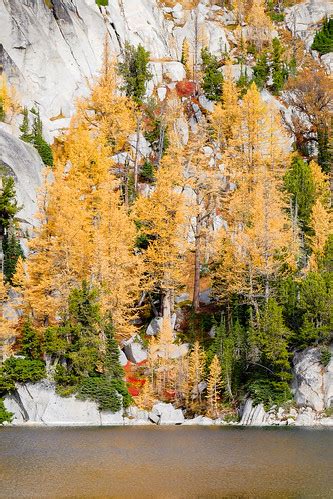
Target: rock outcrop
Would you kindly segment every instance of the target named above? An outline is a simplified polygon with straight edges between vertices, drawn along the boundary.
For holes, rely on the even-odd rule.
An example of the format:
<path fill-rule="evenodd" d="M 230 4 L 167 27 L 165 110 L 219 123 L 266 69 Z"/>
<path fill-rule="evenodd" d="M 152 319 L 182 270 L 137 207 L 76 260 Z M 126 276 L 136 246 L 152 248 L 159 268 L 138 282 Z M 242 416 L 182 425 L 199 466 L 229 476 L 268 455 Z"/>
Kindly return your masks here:
<path fill-rule="evenodd" d="M 300 37 L 305 43 L 308 49 L 311 46 L 315 32 L 320 22 L 327 17 L 329 18 L 333 13 L 333 2 L 330 0 L 309 0 L 298 4 L 297 4 L 287 10 L 285 21 L 288 28 L 294 36 Z"/>
<path fill-rule="evenodd" d="M 184 37 L 193 44 L 195 22 L 205 23 L 208 46 L 214 54 L 229 49 L 228 31 L 223 28 L 218 14 L 203 2 L 199 4 L 197 19 L 193 11 L 184 11 L 180 5 L 171 15 L 167 9 L 163 9 L 157 0 L 109 0 L 108 7 L 97 7 L 95 0 L 53 0 L 49 2 L 42 0 L 0 0 L 0 63 L 12 84 L 16 86 L 24 104 L 30 107 L 38 103 L 49 139 L 68 125 L 76 97 L 87 92 L 86 80 L 96 75 L 101 64 L 104 38 L 107 34 L 112 54 L 120 56 L 126 41 L 134 45 L 142 44 L 151 54 L 151 69 L 155 86 L 161 83 L 163 79 L 169 82 L 176 82 L 185 78 L 185 70 L 180 61 Z"/>
<path fill-rule="evenodd" d="M 294 360 L 294 373 L 293 388 L 294 398 L 297 405 L 303 407 L 309 407 L 315 411 L 320 412 L 333 406 L 333 345 L 331 345 L 330 350 L 332 354 L 331 360 L 325 368 L 321 362 L 321 350 L 318 348 L 309 348 L 295 355 Z"/>
<path fill-rule="evenodd" d="M 184 423 L 185 419 L 183 413 L 181 409 L 175 409 L 171 403 L 164 403 L 160 402 L 160 403 L 155 404 L 152 410 L 149 414 L 149 419 L 156 424 L 163 425 L 175 425 Z"/>
<path fill-rule="evenodd" d="M 244 405 L 241 409 L 241 417 L 240 424 L 254 426 L 277 425 L 285 425 L 308 426 L 320 425 L 331 426 L 333 423 L 333 417 L 326 417 L 326 411 L 333 408 L 333 344 L 329 347 L 332 355 L 330 362 L 325 367 L 321 361 L 321 348 L 309 348 L 299 353 L 295 354 L 293 362 L 294 367 L 293 370 L 294 377 L 292 385 L 292 389 L 294 397 L 294 405 L 286 404 L 286 408 L 273 406 L 267 412 L 262 404 L 254 405 L 252 399 L 247 399 Z"/>
<path fill-rule="evenodd" d="M 18 205 L 23 207 L 18 214 L 18 219 L 20 220 L 22 229 L 25 230 L 30 228 L 35 225 L 36 221 L 34 217 L 37 207 L 37 193 L 42 181 L 42 175 L 43 165 L 39 155 L 34 147 L 12 136 L 8 127 L 0 122 L 0 168 L 7 174 L 13 177 L 15 181 L 16 190 Z"/>
<path fill-rule="evenodd" d="M 124 423 L 122 410 L 114 414 L 110 412 L 100 412 L 97 406 L 94 402 L 78 400 L 75 396 L 65 397 L 61 397 L 55 393 L 54 384 L 42 380 L 42 382 L 34 384 L 17 385 L 17 389 L 13 394 L 6 397 L 4 402 L 7 410 L 15 414 L 13 424 L 21 424 L 25 423 L 47 425 L 123 425 Z"/>
<path fill-rule="evenodd" d="M 286 25 L 293 35 L 301 38 L 304 42 L 307 50 L 311 50 L 311 46 L 316 32 L 321 22 L 326 18 L 330 18 L 333 14 L 333 2 L 330 0 L 307 0 L 288 9 L 285 20 L 286 21 Z M 328 73 L 333 74 L 333 54 L 329 53 L 321 57 L 321 61 L 326 68 Z"/>

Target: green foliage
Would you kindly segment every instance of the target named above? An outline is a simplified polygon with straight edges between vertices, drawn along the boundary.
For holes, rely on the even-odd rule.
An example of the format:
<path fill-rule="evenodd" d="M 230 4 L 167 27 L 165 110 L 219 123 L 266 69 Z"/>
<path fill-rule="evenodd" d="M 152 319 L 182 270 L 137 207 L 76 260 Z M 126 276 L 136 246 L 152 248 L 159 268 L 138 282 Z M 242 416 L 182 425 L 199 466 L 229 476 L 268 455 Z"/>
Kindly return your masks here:
<path fill-rule="evenodd" d="M 20 348 L 20 353 L 26 357 L 33 360 L 37 360 L 41 358 L 42 353 L 42 349 L 41 340 L 34 328 L 32 326 L 30 320 L 26 320 L 23 324 L 21 335 L 19 342 Z"/>
<path fill-rule="evenodd" d="M 318 163 L 321 167 L 322 171 L 328 174 L 330 174 L 333 162 L 333 144 L 330 143 L 332 139 L 330 136 L 330 131 L 328 127 L 318 128 L 317 136 L 318 138 Z M 333 123 L 332 125 L 332 131 L 333 129 Z"/>
<path fill-rule="evenodd" d="M 272 76 L 273 82 L 272 89 L 275 94 L 278 94 L 283 88 L 285 82 L 288 76 L 288 71 L 285 65 L 282 60 L 282 57 L 284 50 L 282 45 L 278 38 L 274 38 L 272 42 L 273 53 L 272 54 Z"/>
<path fill-rule="evenodd" d="M 333 417 L 333 405 L 332 407 L 326 408 L 324 412 L 326 418 L 327 417 Z"/>
<path fill-rule="evenodd" d="M 226 396 L 230 399 L 233 400 L 239 388 L 241 374 L 245 366 L 245 358 L 246 342 L 245 331 L 237 318 L 234 323 L 235 324 L 230 325 L 227 330 L 224 317 L 223 317 L 219 325 L 215 327 L 215 335 L 212 343 L 207 353 L 207 364 L 209 365 L 216 354 L 221 362 L 221 373 Z"/>
<path fill-rule="evenodd" d="M 9 357 L 2 365 L 0 371 L 0 393 L 12 392 L 15 388 L 15 382 L 22 383 L 26 383 L 28 382 L 35 383 L 46 377 L 45 364 L 39 360 L 33 360 L 22 358 Z"/>
<path fill-rule="evenodd" d="M 151 144 L 153 150 L 157 156 L 162 157 L 169 145 L 169 141 L 166 127 L 162 119 L 154 117 L 150 114 L 151 121 L 150 130 L 145 132 L 145 137 L 147 141 Z"/>
<path fill-rule="evenodd" d="M 332 355 L 330 349 L 327 347 L 322 347 L 321 351 L 321 355 L 320 360 L 323 366 L 326 367 L 327 367 L 331 359 Z"/>
<path fill-rule="evenodd" d="M 142 103 L 146 90 L 146 83 L 151 80 L 152 76 L 148 68 L 150 53 L 144 49 L 144 47 L 140 44 L 137 48 L 126 42 L 124 52 L 123 62 L 118 64 L 118 70 L 124 81 L 123 89 L 128 97 L 132 97 L 138 104 Z"/>
<path fill-rule="evenodd" d="M 6 422 L 10 423 L 12 421 L 13 415 L 11 412 L 7 411 L 7 410 L 4 405 L 3 399 L 0 398 L 0 425 L 4 425 L 2 424 Z"/>
<path fill-rule="evenodd" d="M 29 114 L 28 109 L 27 107 L 24 107 L 23 112 L 23 119 L 22 123 L 19 128 L 21 132 L 20 139 L 26 142 L 31 142 L 32 138 L 30 132 Z"/>
<path fill-rule="evenodd" d="M 324 23 L 320 31 L 316 33 L 311 49 L 319 51 L 318 52 L 322 55 L 333 51 L 333 18 L 329 19 L 325 19 Z"/>
<path fill-rule="evenodd" d="M 292 394 L 290 389 L 288 383 L 283 381 L 277 381 L 270 379 L 266 377 L 258 377 L 248 385 L 249 393 L 255 405 L 263 403 L 265 410 L 268 410 L 274 405 L 280 406 L 287 402 L 292 398 Z"/>
<path fill-rule="evenodd" d="M 6 115 L 4 107 L 3 99 L 0 96 L 0 122 L 4 122 L 6 117 Z"/>
<path fill-rule="evenodd" d="M 333 328 L 333 306 L 332 295 L 333 297 L 332 275 L 316 272 L 310 272 L 302 282 L 300 288 L 300 296 L 299 305 L 303 313 L 303 324 L 299 332 L 298 339 L 302 346 L 307 346 L 320 341 L 324 341 L 331 336 Z"/>
<path fill-rule="evenodd" d="M 247 72 L 247 68 L 245 68 L 245 72 L 242 67 L 240 76 L 237 82 L 237 86 L 240 90 L 240 96 L 243 97 L 246 93 L 251 83 L 251 79 L 248 76 Z"/>
<path fill-rule="evenodd" d="M 20 127 L 21 134 L 20 138 L 24 141 L 32 144 L 37 150 L 44 164 L 48 166 L 53 166 L 53 155 L 52 150 L 50 146 L 45 140 L 43 136 L 43 127 L 41 119 L 39 110 L 31 109 L 31 112 L 35 115 L 33 121 L 32 128 L 30 131 L 30 126 L 28 109 L 25 107 L 23 111 L 23 121 Z"/>
<path fill-rule="evenodd" d="M 114 337 L 114 330 L 110 319 L 106 324 L 104 328 L 105 342 L 105 355 L 103 360 L 105 376 L 117 380 L 123 380 L 125 374 L 122 366 L 121 366 L 119 358 L 120 354 L 118 344 Z"/>
<path fill-rule="evenodd" d="M 253 69 L 254 79 L 254 81 L 259 89 L 261 89 L 265 86 L 270 73 L 269 64 L 268 54 L 266 50 L 264 50 L 259 56 L 257 60 L 256 64 Z"/>
<path fill-rule="evenodd" d="M 53 166 L 53 155 L 52 150 L 49 144 L 45 140 L 43 136 L 43 127 L 42 122 L 40 116 L 39 109 L 36 113 L 32 127 L 32 142 L 39 154 L 44 164 L 48 166 Z"/>
<path fill-rule="evenodd" d="M 268 0 L 267 3 L 267 12 L 273 22 L 283 22 L 285 17 L 283 10 L 281 8 L 281 2 L 279 2 L 275 0 Z"/>
<path fill-rule="evenodd" d="M 221 65 L 218 60 L 216 56 L 212 55 L 207 48 L 203 48 L 201 52 L 202 64 L 203 77 L 202 82 L 202 88 L 205 95 L 207 99 L 214 101 L 219 101 L 221 98 L 223 90 L 223 75 L 220 69 Z"/>
<path fill-rule="evenodd" d="M 12 278 L 15 273 L 17 262 L 19 257 L 24 258 L 24 255 L 20 244 L 16 237 L 15 232 L 14 232 L 9 235 L 6 235 L 3 239 L 4 264 L 4 273 L 6 281 L 10 283 L 12 282 Z"/>
<path fill-rule="evenodd" d="M 291 167 L 290 167 L 285 176 L 284 182 L 286 190 L 291 194 L 294 214 L 296 213 L 302 229 L 306 231 L 309 225 L 312 207 L 314 202 L 315 188 L 309 164 L 299 156 L 295 156 L 292 161 Z"/>
<path fill-rule="evenodd" d="M 154 180 L 155 170 L 154 165 L 148 160 L 147 159 L 141 169 L 141 175 L 145 181 L 150 181 L 150 182 Z"/>
<path fill-rule="evenodd" d="M 63 326 L 54 326 L 46 329 L 44 336 L 44 345 L 45 353 L 49 355 L 58 357 L 64 356 L 69 349 L 70 345 L 67 339 L 70 333 L 70 328 Z"/>
<path fill-rule="evenodd" d="M 96 0 L 96 4 L 99 6 L 108 6 L 109 4 L 109 0 Z"/>
<path fill-rule="evenodd" d="M 0 192 L 0 234 L 2 229 L 7 229 L 10 225 L 15 216 L 21 208 L 17 205 L 14 179 L 11 177 L 2 176 L 2 189 Z"/>
<path fill-rule="evenodd" d="M 260 315 L 259 326 L 252 334 L 252 340 L 254 344 L 259 350 L 261 355 L 260 359 L 260 363 L 267 367 L 280 380 L 286 381 L 290 379 L 290 368 L 288 346 L 288 341 L 291 333 L 284 323 L 283 312 L 282 308 L 275 299 L 271 298 L 264 305 Z"/>
<path fill-rule="evenodd" d="M 124 379 L 124 372 L 119 359 L 120 354 L 117 342 L 114 337 L 114 331 L 110 317 L 103 322 L 100 313 L 97 290 L 89 286 L 87 282 L 83 281 L 82 286 L 72 290 L 69 298 L 68 309 L 68 314 L 61 325 L 47 328 L 45 332 L 44 345 L 45 351 L 50 357 L 55 366 L 54 379 L 57 384 L 56 392 L 63 396 L 67 396 L 77 392 L 79 398 L 92 400 L 97 402 L 101 410 L 111 410 L 115 412 L 121 408 L 121 402 L 125 406 L 131 402 Z M 101 344 L 102 336 L 104 340 L 104 349 Z"/>
<path fill-rule="evenodd" d="M 116 412 L 120 410 L 122 406 L 122 400 L 117 390 L 117 383 L 113 380 L 108 379 L 100 376 L 90 377 L 84 379 L 80 385 L 77 397 L 84 400 L 88 399 L 95 401 L 98 405 L 100 410 L 108 410 L 112 412 Z"/>

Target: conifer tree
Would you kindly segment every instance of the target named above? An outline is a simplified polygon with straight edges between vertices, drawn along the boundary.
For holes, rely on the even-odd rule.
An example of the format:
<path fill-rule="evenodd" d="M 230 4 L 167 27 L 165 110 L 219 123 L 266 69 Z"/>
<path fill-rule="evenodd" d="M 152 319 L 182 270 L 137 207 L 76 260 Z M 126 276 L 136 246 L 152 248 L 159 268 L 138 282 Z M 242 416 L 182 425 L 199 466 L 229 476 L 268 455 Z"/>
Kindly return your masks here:
<path fill-rule="evenodd" d="M 186 37 L 185 37 L 182 44 L 182 48 L 181 63 L 184 65 L 187 77 L 188 78 L 192 77 L 191 76 L 191 72 L 190 55 L 190 46 L 188 41 Z"/>
<path fill-rule="evenodd" d="M 32 111 L 35 115 L 32 126 L 31 138 L 32 139 L 28 141 L 31 142 L 37 150 L 44 164 L 48 166 L 53 166 L 53 155 L 52 150 L 50 146 L 46 141 L 43 136 L 43 126 L 42 121 L 40 117 L 40 113 L 39 109 Z"/>
<path fill-rule="evenodd" d="M 216 354 L 215 355 L 210 366 L 209 370 L 209 374 L 207 384 L 207 393 L 208 415 L 212 417 L 217 417 L 219 413 L 220 391 L 222 385 L 221 378 L 221 369 L 220 362 Z"/>
<path fill-rule="evenodd" d="M 30 129 L 29 116 L 28 108 L 25 106 L 23 110 L 23 120 L 21 125 L 20 126 L 21 136 L 20 134 L 20 139 L 26 142 L 32 142 L 32 138 Z"/>
<path fill-rule="evenodd" d="M 215 137 L 219 146 L 224 149 L 229 143 L 233 136 L 233 131 L 239 123 L 240 118 L 239 97 L 239 92 L 233 78 L 232 71 L 231 61 L 228 61 L 226 65 L 226 69 L 223 87 L 223 92 L 221 102 L 216 105 L 212 114 L 211 119 Z"/>
<path fill-rule="evenodd" d="M 275 94 L 277 94 L 282 90 L 283 86 L 288 74 L 284 66 L 284 64 L 281 58 L 283 54 L 284 50 L 281 43 L 278 38 L 274 38 L 272 42 L 272 73 L 273 85 L 272 87 Z"/>
<path fill-rule="evenodd" d="M 203 77 L 202 82 L 202 88 L 205 95 L 209 100 L 215 101 L 219 101 L 221 97 L 222 93 L 223 85 L 223 75 L 220 69 L 220 65 L 216 56 L 211 55 L 207 48 L 203 48 L 201 52 L 202 64 Z"/>
<path fill-rule="evenodd" d="M 1 176 L 0 202 L 0 235 L 3 229 L 8 229 L 16 214 L 19 212 L 20 208 L 17 203 L 16 196 L 15 183 L 13 178 L 8 176 Z"/>
<path fill-rule="evenodd" d="M 292 203 L 293 211 L 296 215 L 300 223 L 303 230 L 307 230 L 309 224 L 311 211 L 315 198 L 315 187 L 309 164 L 297 155 L 292 158 L 291 166 L 286 172 L 284 180 L 285 186 L 292 197 Z"/>
<path fill-rule="evenodd" d="M 190 216 L 194 218 L 191 224 L 194 235 L 194 258 L 193 281 L 193 306 L 196 313 L 199 309 L 200 273 L 201 264 L 203 263 L 205 255 L 203 254 L 204 244 L 209 242 L 209 232 L 207 229 L 212 216 L 216 213 L 217 203 L 217 198 L 221 188 L 216 164 L 211 164 L 209 158 L 205 153 L 204 147 L 207 143 L 207 134 L 203 127 L 197 133 L 191 136 L 187 146 L 186 181 L 186 187 L 193 192 L 190 202 Z"/>
<path fill-rule="evenodd" d="M 248 12 L 247 19 L 248 24 L 249 28 L 248 38 L 255 46 L 259 51 L 263 48 L 264 44 L 268 42 L 271 36 L 271 32 L 273 28 L 272 23 L 269 17 L 265 11 L 265 4 L 264 0 L 253 0 L 252 4 Z"/>
<path fill-rule="evenodd" d="M 105 345 L 105 355 L 103 361 L 104 368 L 104 372 L 106 376 L 116 380 L 123 380 L 124 376 L 124 370 L 120 363 L 119 357 L 120 355 L 118 344 L 114 336 L 114 329 L 111 321 L 109 320 L 104 327 Z"/>
<path fill-rule="evenodd" d="M 137 406 L 141 409 L 146 410 L 151 410 L 155 401 L 155 397 L 153 389 L 152 384 L 149 377 L 148 377 L 144 380 L 144 384 L 139 394 L 135 399 L 135 402 Z"/>
<path fill-rule="evenodd" d="M 257 311 L 258 307 L 256 296 L 262 296 L 267 300 L 270 294 L 270 284 L 281 268 L 281 260 L 289 265 L 290 272 L 294 267 L 298 249 L 298 239 L 285 213 L 285 205 L 281 189 L 281 171 L 285 157 L 283 150 L 283 134 L 276 115 L 262 102 L 256 87 L 252 85 L 244 98 L 242 109 L 242 119 L 231 143 L 225 154 L 227 166 L 238 186 L 231 195 L 227 213 L 229 226 L 228 230 L 230 241 L 224 245 L 222 252 L 223 263 L 216 270 L 225 287 L 234 290 L 238 287 L 238 292 L 245 296 Z"/>
<path fill-rule="evenodd" d="M 142 101 L 146 92 L 146 84 L 152 77 L 152 76 L 148 68 L 150 54 L 144 48 L 140 43 L 135 49 L 135 47 L 126 42 L 124 51 L 123 62 L 118 64 L 118 70 L 124 81 L 123 89 L 128 97 L 132 97 L 139 105 Z"/>
<path fill-rule="evenodd" d="M 189 395 L 192 401 L 191 405 L 194 407 L 201 402 L 201 393 L 199 387 L 199 383 L 204 379 L 205 363 L 206 359 L 205 354 L 198 341 L 196 341 L 192 350 L 189 357 L 188 374 Z"/>
<path fill-rule="evenodd" d="M 316 34 L 314 40 L 312 44 L 312 50 L 316 50 L 322 55 L 333 51 L 333 18 L 329 19 L 326 18 L 322 27 Z"/>
<path fill-rule="evenodd" d="M 256 64 L 253 69 L 254 79 L 255 84 L 256 82 L 257 87 L 261 89 L 266 86 L 267 81 L 270 73 L 268 54 L 266 50 L 265 50 L 260 53 L 260 54 L 257 60 Z"/>
<path fill-rule="evenodd" d="M 21 256 L 22 259 L 24 257 L 22 249 L 20 243 L 17 239 L 15 233 L 15 227 L 3 238 L 4 265 L 4 274 L 7 282 L 11 283 L 15 272 L 18 260 Z"/>
<path fill-rule="evenodd" d="M 331 214 L 319 198 L 317 199 L 312 208 L 310 220 L 310 227 L 311 231 L 309 236 L 310 246 L 312 253 L 309 262 L 309 266 L 312 271 L 318 270 L 318 264 L 324 256 L 328 240 L 332 232 L 332 221 Z"/>
<path fill-rule="evenodd" d="M 149 198 L 142 197 L 138 199 L 135 208 L 135 216 L 139 222 L 140 233 L 147 238 L 147 247 L 144 253 L 148 289 L 160 292 L 162 316 L 166 321 L 170 321 L 172 308 L 173 294 L 184 283 L 184 268 L 185 262 L 184 257 L 187 245 L 185 234 L 185 208 L 184 198 L 179 189 L 183 183 L 181 157 L 182 152 L 177 144 L 178 138 L 174 135 L 171 140 L 172 145 L 162 160 L 160 167 L 156 175 L 156 188 Z"/>
<path fill-rule="evenodd" d="M 40 359 L 42 352 L 42 347 L 40 338 L 34 328 L 33 328 L 29 319 L 26 319 L 23 324 L 21 331 L 21 336 L 19 340 L 20 352 L 28 358 L 33 359 L 31 360 L 36 360 Z"/>

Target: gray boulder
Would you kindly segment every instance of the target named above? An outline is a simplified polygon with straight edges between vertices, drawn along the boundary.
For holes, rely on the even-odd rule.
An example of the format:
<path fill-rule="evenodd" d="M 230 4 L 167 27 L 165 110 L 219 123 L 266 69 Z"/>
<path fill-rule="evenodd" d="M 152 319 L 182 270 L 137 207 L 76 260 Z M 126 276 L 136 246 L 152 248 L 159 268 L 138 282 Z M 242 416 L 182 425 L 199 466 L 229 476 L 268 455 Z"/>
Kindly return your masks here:
<path fill-rule="evenodd" d="M 157 424 L 164 425 L 169 425 L 167 424 L 174 425 L 181 424 L 185 421 L 183 413 L 181 409 L 175 409 L 171 403 L 167 403 L 159 402 L 153 406 L 152 410 L 149 414 L 149 419 Z"/>
<path fill-rule="evenodd" d="M 315 423 L 315 415 L 311 408 L 306 408 L 306 410 L 305 410 L 298 415 L 294 423 L 297 426 L 313 426 Z"/>
<path fill-rule="evenodd" d="M 268 416 L 264 409 L 263 404 L 259 404 L 253 407 L 253 402 L 251 399 L 247 399 L 243 408 L 241 415 L 241 419 L 240 424 L 242 425 L 257 426 L 263 426 L 267 424 Z"/>
<path fill-rule="evenodd" d="M 128 340 L 124 343 L 124 347 L 123 349 L 128 360 L 136 364 L 147 360 L 148 356 L 147 350 L 144 347 L 140 335 L 134 335 Z"/>
<path fill-rule="evenodd" d="M 318 412 L 330 407 L 333 403 L 333 357 L 326 368 L 321 362 L 321 352 L 320 348 L 309 348 L 296 354 L 293 361 L 294 367 L 294 375 L 292 387 L 295 401 L 300 407 L 309 407 Z M 330 349 L 333 354 L 333 345 L 331 345 Z"/>
<path fill-rule="evenodd" d="M 159 334 L 160 331 L 163 323 L 163 318 L 161 317 L 155 317 L 157 318 L 153 318 L 148 326 L 146 333 L 149 336 L 154 336 L 158 334 Z"/>

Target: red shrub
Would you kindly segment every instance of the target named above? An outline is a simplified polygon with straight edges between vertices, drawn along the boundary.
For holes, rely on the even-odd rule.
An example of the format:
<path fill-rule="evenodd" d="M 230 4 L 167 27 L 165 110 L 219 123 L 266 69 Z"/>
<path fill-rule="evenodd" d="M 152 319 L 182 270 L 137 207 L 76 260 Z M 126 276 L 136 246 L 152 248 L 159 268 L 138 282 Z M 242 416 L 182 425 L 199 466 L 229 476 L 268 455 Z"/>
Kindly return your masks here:
<path fill-rule="evenodd" d="M 183 97 L 190 97 L 194 95 L 196 90 L 196 84 L 187 80 L 184 80 L 176 83 L 176 88 L 178 96 Z"/>

